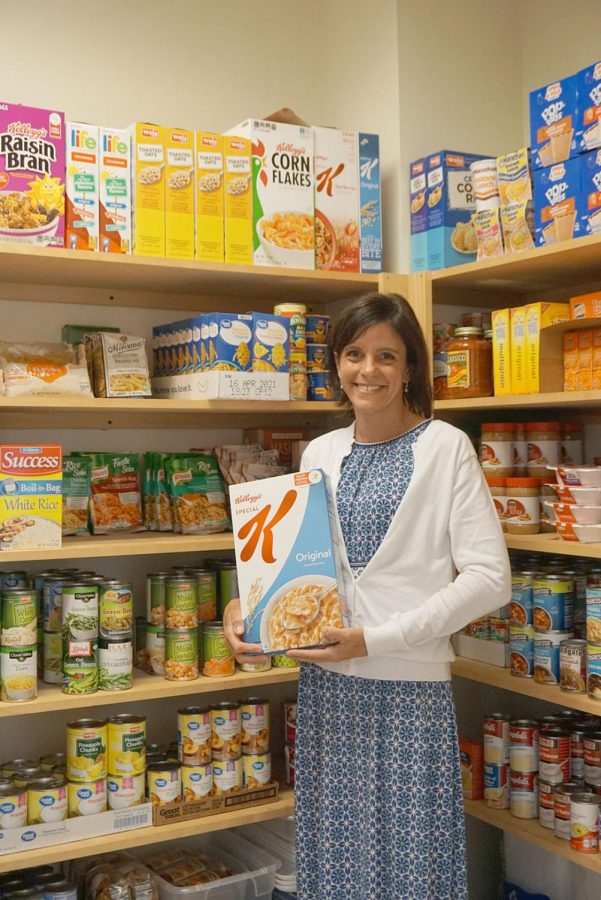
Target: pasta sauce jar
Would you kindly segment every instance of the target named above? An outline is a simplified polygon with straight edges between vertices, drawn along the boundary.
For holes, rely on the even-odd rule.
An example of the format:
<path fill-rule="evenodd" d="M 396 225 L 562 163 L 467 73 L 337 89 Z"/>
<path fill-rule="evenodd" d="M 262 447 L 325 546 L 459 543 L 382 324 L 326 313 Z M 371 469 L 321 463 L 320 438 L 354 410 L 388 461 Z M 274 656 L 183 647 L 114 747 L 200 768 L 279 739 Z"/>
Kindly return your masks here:
<path fill-rule="evenodd" d="M 457 329 L 447 348 L 448 376 L 448 398 L 453 399 L 463 399 L 473 397 L 489 396 L 493 394 L 492 363 L 492 348 L 490 342 L 485 340 L 482 329 L 473 327 L 462 327 Z"/>

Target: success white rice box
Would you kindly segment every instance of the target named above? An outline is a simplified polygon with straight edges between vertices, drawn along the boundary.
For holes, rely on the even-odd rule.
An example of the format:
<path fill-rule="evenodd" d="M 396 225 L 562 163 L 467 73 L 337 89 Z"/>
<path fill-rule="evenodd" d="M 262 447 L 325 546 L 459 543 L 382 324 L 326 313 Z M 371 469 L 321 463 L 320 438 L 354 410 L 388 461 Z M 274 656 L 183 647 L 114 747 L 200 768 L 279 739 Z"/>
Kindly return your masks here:
<path fill-rule="evenodd" d="M 319 468 L 308 471 L 230 486 L 232 517 L 241 606 L 247 642 L 260 643 L 266 653 L 280 653 L 288 649 L 324 645 L 323 629 L 327 626 L 343 627 L 348 624 L 348 612 L 340 558 L 340 542 L 324 473 Z"/>
<path fill-rule="evenodd" d="M 49 549 L 61 546 L 62 534 L 61 518 L 62 512 L 62 448 L 58 445 L 21 446 L 17 445 L 0 445 L 0 550 L 22 550 Z"/>

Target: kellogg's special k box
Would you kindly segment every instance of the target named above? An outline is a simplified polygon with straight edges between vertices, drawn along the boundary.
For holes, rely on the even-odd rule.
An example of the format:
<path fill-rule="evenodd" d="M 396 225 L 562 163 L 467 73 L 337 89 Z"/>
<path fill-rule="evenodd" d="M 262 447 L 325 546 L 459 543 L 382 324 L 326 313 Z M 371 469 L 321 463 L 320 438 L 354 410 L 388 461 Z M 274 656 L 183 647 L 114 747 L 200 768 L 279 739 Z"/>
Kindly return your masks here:
<path fill-rule="evenodd" d="M 323 630 L 326 626 L 343 627 L 348 624 L 346 593 L 340 558 L 340 542 L 325 475 L 318 469 L 229 486 L 241 608 L 244 625 L 244 638 L 247 642 L 260 643 L 266 653 L 279 653 L 289 649 L 316 646 L 324 643 Z"/>
<path fill-rule="evenodd" d="M 357 136 L 359 152 L 359 183 L 361 272 L 382 272 L 382 228 L 381 183 L 379 147 L 379 135 L 375 134 L 359 133 Z"/>
<path fill-rule="evenodd" d="M 0 240 L 27 243 L 42 246 L 64 246 L 65 181 L 65 125 L 64 114 L 60 112 L 8 103 L 0 103 Z"/>
<path fill-rule="evenodd" d="M 317 126 L 313 130 L 315 141 L 315 269 L 356 272 L 360 271 L 359 188 L 359 152 L 356 133 Z"/>

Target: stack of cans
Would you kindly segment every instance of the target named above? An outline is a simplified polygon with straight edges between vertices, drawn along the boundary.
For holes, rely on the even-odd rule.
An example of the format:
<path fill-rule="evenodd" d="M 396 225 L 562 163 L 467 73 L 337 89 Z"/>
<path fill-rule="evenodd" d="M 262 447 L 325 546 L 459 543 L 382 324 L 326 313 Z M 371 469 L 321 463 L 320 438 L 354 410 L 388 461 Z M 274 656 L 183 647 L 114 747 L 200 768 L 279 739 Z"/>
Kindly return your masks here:
<path fill-rule="evenodd" d="M 537 721 L 525 719 L 515 719 L 510 722 L 509 732 L 510 742 L 510 807 L 512 815 L 521 818 L 530 819 L 537 818 L 539 814 L 539 787 L 538 783 L 539 755 L 539 738 Z"/>
<path fill-rule="evenodd" d="M 284 316 L 290 320 L 290 339 L 289 370 L 290 400 L 307 400 L 307 363 L 306 340 L 306 305 L 297 303 L 282 303 L 275 306 L 274 315 Z"/>
<path fill-rule="evenodd" d="M 327 336 L 329 328 L 329 317 L 324 315 L 306 315 L 306 345 L 308 389 L 307 400 L 326 401 L 333 400 L 335 395 L 334 388 L 328 366 Z"/>
<path fill-rule="evenodd" d="M 14 702 L 32 700 L 37 694 L 37 656 L 38 622 L 36 591 L 25 586 L 28 582 L 25 573 L 5 573 L 0 591 L 0 700 Z"/>
<path fill-rule="evenodd" d="M 284 703 L 285 752 L 285 779 L 287 784 L 294 786 L 295 778 L 295 754 L 297 719 L 297 702 L 291 700 Z"/>
<path fill-rule="evenodd" d="M 483 717 L 484 796 L 487 807 L 505 809 L 509 807 L 509 799 L 510 721 L 509 716 L 502 713 L 493 713 Z"/>

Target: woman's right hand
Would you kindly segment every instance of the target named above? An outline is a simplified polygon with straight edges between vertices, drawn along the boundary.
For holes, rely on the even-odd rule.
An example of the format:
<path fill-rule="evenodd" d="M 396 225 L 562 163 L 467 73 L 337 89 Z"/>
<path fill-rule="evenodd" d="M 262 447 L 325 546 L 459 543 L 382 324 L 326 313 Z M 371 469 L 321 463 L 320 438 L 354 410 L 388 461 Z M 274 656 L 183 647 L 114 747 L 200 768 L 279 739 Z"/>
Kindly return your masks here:
<path fill-rule="evenodd" d="M 244 628 L 240 607 L 240 600 L 236 598 L 229 601 L 224 611 L 223 618 L 224 633 L 238 663 L 256 663 L 265 661 L 266 657 L 262 652 L 261 645 L 248 643 L 242 639 Z"/>

